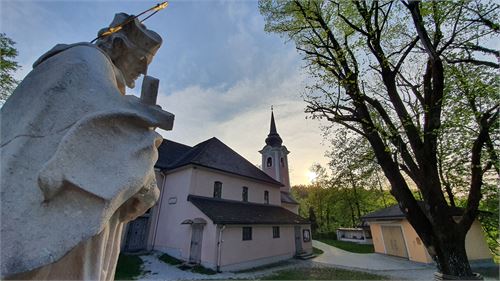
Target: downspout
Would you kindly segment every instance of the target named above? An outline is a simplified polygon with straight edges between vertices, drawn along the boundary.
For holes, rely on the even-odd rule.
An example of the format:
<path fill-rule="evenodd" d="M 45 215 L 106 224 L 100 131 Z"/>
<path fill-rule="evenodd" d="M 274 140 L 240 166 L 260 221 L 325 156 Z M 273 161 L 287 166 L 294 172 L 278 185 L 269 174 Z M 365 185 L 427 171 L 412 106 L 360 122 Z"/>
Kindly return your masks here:
<path fill-rule="evenodd" d="M 226 225 L 222 225 L 219 230 L 219 240 L 217 244 L 217 272 L 220 272 L 222 250 L 222 246 L 223 240 L 222 238 L 223 232 L 226 227 Z"/>
<path fill-rule="evenodd" d="M 160 194 L 160 199 L 158 211 L 157 219 L 156 219 L 154 235 L 152 244 L 152 248 L 154 251 L 155 247 L 155 244 L 156 240 L 157 230 L 160 218 L 161 212 L 162 203 L 165 191 L 165 184 L 167 175 L 166 174 L 164 171 L 159 172 L 162 176 L 162 180 Z"/>

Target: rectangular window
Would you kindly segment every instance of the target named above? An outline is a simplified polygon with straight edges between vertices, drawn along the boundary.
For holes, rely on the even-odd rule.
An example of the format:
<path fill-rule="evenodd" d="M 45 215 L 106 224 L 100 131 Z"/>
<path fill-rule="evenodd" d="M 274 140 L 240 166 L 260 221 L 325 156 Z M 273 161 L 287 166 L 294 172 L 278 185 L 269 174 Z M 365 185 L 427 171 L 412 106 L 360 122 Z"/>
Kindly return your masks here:
<path fill-rule="evenodd" d="M 269 193 L 268 191 L 264 191 L 264 200 L 265 204 L 269 204 Z"/>
<path fill-rule="evenodd" d="M 243 241 L 248 240 L 252 240 L 252 228 L 250 227 L 243 227 L 242 230 L 242 239 Z"/>
<path fill-rule="evenodd" d="M 273 226 L 273 238 L 279 238 L 280 236 L 280 230 L 279 226 Z"/>
<path fill-rule="evenodd" d="M 248 187 L 243 186 L 245 187 L 242 188 L 242 201 L 244 202 L 248 202 Z"/>
<path fill-rule="evenodd" d="M 216 198 L 221 198 L 222 196 L 222 183 L 218 181 L 217 181 L 215 182 L 214 183 L 214 190 L 213 197 Z"/>
<path fill-rule="evenodd" d="M 304 229 L 303 232 L 303 241 L 305 242 L 309 242 L 311 241 L 310 230 L 308 229 Z"/>

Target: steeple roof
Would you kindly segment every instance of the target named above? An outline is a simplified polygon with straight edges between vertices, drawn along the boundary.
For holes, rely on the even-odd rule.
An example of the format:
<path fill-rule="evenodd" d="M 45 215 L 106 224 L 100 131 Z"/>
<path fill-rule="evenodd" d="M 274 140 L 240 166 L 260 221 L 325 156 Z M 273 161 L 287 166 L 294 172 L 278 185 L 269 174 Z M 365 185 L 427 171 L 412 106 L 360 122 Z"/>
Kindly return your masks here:
<path fill-rule="evenodd" d="M 279 147 L 281 146 L 283 141 L 277 132 L 275 123 L 274 118 L 273 110 L 272 109 L 271 115 L 270 134 L 269 132 L 268 136 L 265 141 L 267 145 L 269 145 L 273 147 Z"/>

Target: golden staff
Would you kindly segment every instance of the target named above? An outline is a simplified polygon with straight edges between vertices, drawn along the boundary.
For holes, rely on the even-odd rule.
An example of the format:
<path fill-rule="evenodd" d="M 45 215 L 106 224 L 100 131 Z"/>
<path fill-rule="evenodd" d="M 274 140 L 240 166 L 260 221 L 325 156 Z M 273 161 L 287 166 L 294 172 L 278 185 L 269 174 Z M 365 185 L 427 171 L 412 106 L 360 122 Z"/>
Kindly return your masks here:
<path fill-rule="evenodd" d="M 149 12 L 154 11 L 153 13 L 148 16 L 139 22 L 143 22 L 161 10 L 166 8 L 169 4 L 167 0 L 164 2 L 160 3 L 142 12 L 136 16 L 133 16 L 129 18 L 125 21 L 124 22 L 112 27 L 109 27 L 107 30 L 97 37 L 90 42 L 91 43 L 95 42 L 98 39 L 112 34 L 121 30 L 124 26 L 137 18 Z"/>

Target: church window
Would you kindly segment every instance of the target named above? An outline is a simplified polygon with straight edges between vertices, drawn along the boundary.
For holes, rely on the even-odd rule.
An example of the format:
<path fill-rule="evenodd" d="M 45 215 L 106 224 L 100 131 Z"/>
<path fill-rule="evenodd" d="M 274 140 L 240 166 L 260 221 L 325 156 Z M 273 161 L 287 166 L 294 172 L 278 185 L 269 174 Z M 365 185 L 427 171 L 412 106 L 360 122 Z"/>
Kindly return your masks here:
<path fill-rule="evenodd" d="M 281 158 L 280 160 L 281 162 L 281 166 L 284 167 L 285 165 L 284 158 Z"/>
<path fill-rule="evenodd" d="M 280 236 L 280 230 L 279 226 L 274 226 L 272 227 L 273 233 L 273 238 L 279 238 Z"/>
<path fill-rule="evenodd" d="M 271 167 L 272 165 L 272 159 L 273 158 L 269 157 L 267 159 L 267 164 L 266 165 L 267 167 Z"/>
<path fill-rule="evenodd" d="M 242 188 L 242 201 L 244 202 L 248 202 L 248 187 L 243 186 L 245 187 Z"/>
<path fill-rule="evenodd" d="M 242 230 L 242 239 L 243 241 L 248 240 L 252 240 L 252 228 L 250 227 L 243 227 Z"/>
<path fill-rule="evenodd" d="M 265 204 L 269 204 L 269 193 L 268 191 L 264 191 L 264 198 Z"/>
<path fill-rule="evenodd" d="M 222 196 L 222 183 L 218 181 L 217 181 L 215 182 L 214 183 L 214 188 L 213 197 L 216 198 L 221 198 Z"/>

